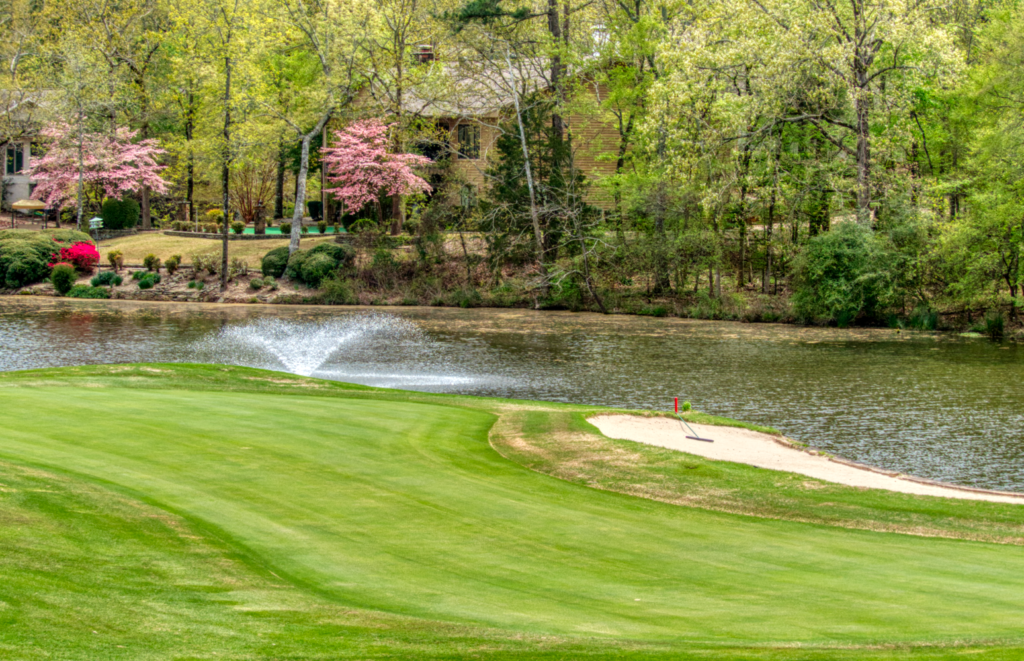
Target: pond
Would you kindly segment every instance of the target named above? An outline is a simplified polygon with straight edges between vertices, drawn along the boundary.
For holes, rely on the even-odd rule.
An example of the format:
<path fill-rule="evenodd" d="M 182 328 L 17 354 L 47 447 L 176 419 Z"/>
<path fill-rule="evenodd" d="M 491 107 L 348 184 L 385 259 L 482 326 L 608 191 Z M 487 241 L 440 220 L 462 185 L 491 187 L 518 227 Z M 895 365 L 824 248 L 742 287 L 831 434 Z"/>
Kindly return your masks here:
<path fill-rule="evenodd" d="M 335 308 L 296 306 L 227 306 L 9 297 L 0 300 L 0 371 L 92 363 L 148 361 L 220 362 L 255 366 L 383 387 L 668 410 L 675 396 L 691 401 L 697 410 L 775 427 L 790 437 L 853 460 L 934 479 L 989 488 L 1024 491 L 1024 347 L 946 334 L 869 329 L 839 329 L 514 310 L 466 310 L 443 308 Z"/>

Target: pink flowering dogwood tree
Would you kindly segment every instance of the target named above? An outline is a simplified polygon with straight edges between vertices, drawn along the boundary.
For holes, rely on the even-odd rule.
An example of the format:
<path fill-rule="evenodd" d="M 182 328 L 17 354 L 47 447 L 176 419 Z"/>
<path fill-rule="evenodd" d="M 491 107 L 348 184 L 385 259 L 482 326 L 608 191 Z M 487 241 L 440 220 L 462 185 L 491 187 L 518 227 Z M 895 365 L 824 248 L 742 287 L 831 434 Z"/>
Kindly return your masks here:
<path fill-rule="evenodd" d="M 138 132 L 122 128 L 112 134 L 80 133 L 64 122 L 47 126 L 40 134 L 48 142 L 46 154 L 32 162 L 27 173 L 38 183 L 32 196 L 46 203 L 49 208 L 61 209 L 72 205 L 77 201 L 80 208 L 85 190 L 111 197 L 118 198 L 146 187 L 159 194 L 166 194 L 169 186 L 160 174 L 166 167 L 157 163 L 157 157 L 165 152 L 154 139 L 131 142 Z"/>
<path fill-rule="evenodd" d="M 356 122 L 341 130 L 334 132 L 334 146 L 321 149 L 327 178 L 335 187 L 323 191 L 335 196 L 350 211 L 357 211 L 372 201 L 377 207 L 379 221 L 383 223 L 380 197 L 429 193 L 432 189 L 428 182 L 414 173 L 413 168 L 429 165 L 433 162 L 424 156 L 406 153 L 388 153 L 388 132 L 391 127 L 377 119 L 370 119 Z"/>

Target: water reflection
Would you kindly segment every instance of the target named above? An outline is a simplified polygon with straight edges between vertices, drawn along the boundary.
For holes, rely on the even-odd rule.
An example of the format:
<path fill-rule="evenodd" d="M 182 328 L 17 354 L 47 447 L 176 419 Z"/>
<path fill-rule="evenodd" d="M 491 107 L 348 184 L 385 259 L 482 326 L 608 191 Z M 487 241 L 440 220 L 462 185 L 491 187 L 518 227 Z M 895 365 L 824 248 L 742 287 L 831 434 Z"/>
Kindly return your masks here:
<path fill-rule="evenodd" d="M 398 308 L 382 312 L 378 309 L 145 304 L 141 303 L 6 299 L 0 302 L 0 370 L 89 363 L 145 361 L 214 361 L 256 366 L 384 387 L 601 404 L 633 408 L 666 408 L 676 394 L 709 412 L 775 426 L 791 436 L 849 458 L 928 477 L 967 484 L 1024 491 L 1024 362 L 1020 347 L 948 335 L 904 333 L 875 329 L 844 330 L 523 311 Z"/>

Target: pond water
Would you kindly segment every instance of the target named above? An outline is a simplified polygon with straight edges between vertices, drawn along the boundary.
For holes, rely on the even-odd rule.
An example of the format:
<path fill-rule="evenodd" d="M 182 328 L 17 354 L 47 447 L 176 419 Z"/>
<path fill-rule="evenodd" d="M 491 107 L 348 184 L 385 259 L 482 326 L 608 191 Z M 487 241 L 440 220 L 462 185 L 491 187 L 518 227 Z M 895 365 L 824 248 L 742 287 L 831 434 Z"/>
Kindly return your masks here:
<path fill-rule="evenodd" d="M 670 409 L 674 395 L 693 402 L 695 409 L 778 428 L 788 436 L 853 460 L 954 483 L 1024 492 L 1024 347 L 944 334 L 868 329 L 849 330 L 515 310 L 465 310 L 441 308 L 335 308 L 292 306 L 238 306 L 0 298 L 0 371 L 92 363 L 151 361 L 219 362 L 255 366 L 383 387 L 608 405 L 627 408 Z"/>

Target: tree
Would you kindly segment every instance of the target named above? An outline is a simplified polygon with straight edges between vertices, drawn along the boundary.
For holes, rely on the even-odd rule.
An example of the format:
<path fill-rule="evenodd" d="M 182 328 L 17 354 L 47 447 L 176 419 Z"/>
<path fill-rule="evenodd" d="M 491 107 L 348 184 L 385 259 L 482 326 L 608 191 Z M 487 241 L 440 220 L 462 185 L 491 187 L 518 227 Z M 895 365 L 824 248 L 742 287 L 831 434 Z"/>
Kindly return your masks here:
<path fill-rule="evenodd" d="M 299 248 L 306 203 L 306 184 L 309 168 L 311 143 L 319 137 L 334 114 L 354 98 L 359 79 L 356 73 L 356 53 L 366 21 L 361 7 L 357 3 L 348 4 L 339 0 L 276 0 L 276 22 L 292 33 L 288 48 L 298 46 L 315 65 L 316 75 L 307 82 L 301 94 L 294 94 L 286 100 L 291 103 L 262 104 L 270 113 L 293 130 L 300 143 L 296 191 L 289 250 L 293 253 Z M 279 68 L 274 66 L 268 87 L 275 91 L 268 96 L 280 98 Z"/>
<path fill-rule="evenodd" d="M 64 208 L 73 199 L 81 200 L 83 187 L 88 187 L 110 198 L 119 198 L 129 193 L 137 193 L 146 187 L 160 194 L 168 193 L 167 184 L 159 174 L 166 168 L 157 162 L 157 158 L 166 152 L 158 147 L 155 138 L 132 142 L 138 132 L 122 128 L 113 133 L 90 133 L 82 135 L 71 125 L 60 123 L 47 127 L 40 135 L 50 143 L 46 155 L 30 163 L 29 173 L 38 183 L 33 193 L 34 198 L 44 201 L 50 208 Z"/>
<path fill-rule="evenodd" d="M 665 95 L 680 97 L 671 87 L 687 77 L 711 83 L 711 89 L 704 92 L 715 108 L 741 122 L 731 129 L 736 137 L 753 137 L 783 123 L 801 123 L 815 127 L 821 137 L 855 162 L 854 191 L 857 213 L 862 222 L 871 221 L 873 143 L 889 149 L 909 135 L 916 90 L 942 87 L 955 80 L 963 64 L 950 30 L 933 19 L 944 5 L 936 0 L 735 0 L 709 6 L 698 18 L 676 32 L 671 46 L 677 74 L 662 82 Z"/>
<path fill-rule="evenodd" d="M 383 216 L 380 204 L 382 197 L 431 192 L 431 186 L 413 172 L 413 168 L 429 165 L 432 161 L 424 156 L 405 153 L 388 153 L 387 149 L 389 126 L 378 120 L 372 119 L 354 123 L 342 130 L 334 132 L 335 146 L 323 148 L 323 163 L 327 171 L 327 179 L 338 186 L 324 191 L 333 195 L 351 211 L 357 210 L 371 202 L 377 205 L 379 221 L 383 224 Z"/>

